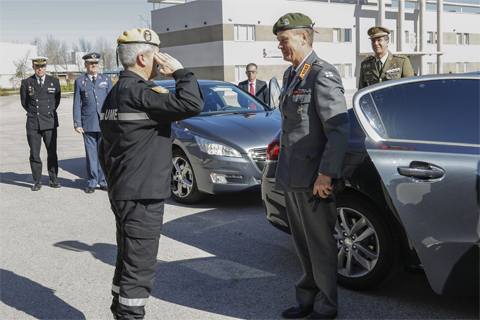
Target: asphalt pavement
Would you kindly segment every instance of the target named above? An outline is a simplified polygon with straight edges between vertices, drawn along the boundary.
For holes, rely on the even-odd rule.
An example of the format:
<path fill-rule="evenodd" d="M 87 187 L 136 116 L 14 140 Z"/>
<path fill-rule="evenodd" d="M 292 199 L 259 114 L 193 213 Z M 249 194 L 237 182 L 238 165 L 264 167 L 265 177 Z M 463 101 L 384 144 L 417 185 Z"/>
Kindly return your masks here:
<path fill-rule="evenodd" d="M 45 149 L 42 145 L 43 175 L 43 188 L 36 193 L 29 190 L 33 183 L 28 160 L 29 150 L 25 134 L 25 113 L 20 104 L 19 96 L 0 97 L 0 273 L 0 319 L 112 319 L 109 308 L 111 298 L 110 291 L 116 253 L 114 219 L 109 207 L 108 194 L 100 190 L 90 195 L 84 193 L 86 175 L 83 139 L 73 129 L 72 98 L 63 98 L 58 110 L 60 126 L 58 133 L 59 180 L 63 188 L 55 189 L 48 187 Z M 210 196 L 202 203 L 192 206 L 184 206 L 167 199 L 164 226 L 160 243 L 156 283 L 146 310 L 148 319 L 280 319 L 281 310 L 295 305 L 294 284 L 302 272 L 290 237 L 274 228 L 266 220 L 259 192 L 229 195 Z M 352 291 L 339 287 L 339 319 L 479 319 L 479 297 L 442 297 L 433 292 L 425 276 L 401 272 L 392 282 L 380 288 L 365 292 Z"/>

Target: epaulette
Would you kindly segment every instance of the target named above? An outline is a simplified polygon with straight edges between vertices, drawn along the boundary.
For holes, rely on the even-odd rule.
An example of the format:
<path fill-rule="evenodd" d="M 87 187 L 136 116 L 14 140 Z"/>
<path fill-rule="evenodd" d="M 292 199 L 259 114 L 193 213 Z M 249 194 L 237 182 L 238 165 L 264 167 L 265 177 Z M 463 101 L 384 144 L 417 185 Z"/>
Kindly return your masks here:
<path fill-rule="evenodd" d="M 312 65 L 315 66 L 323 67 L 323 61 L 315 60 Z"/>
<path fill-rule="evenodd" d="M 394 57 L 399 57 L 400 58 L 407 59 L 407 56 L 399 54 L 393 54 Z"/>
<path fill-rule="evenodd" d="M 373 56 L 369 56 L 363 61 L 371 60 L 375 58 L 375 56 L 371 55 Z"/>

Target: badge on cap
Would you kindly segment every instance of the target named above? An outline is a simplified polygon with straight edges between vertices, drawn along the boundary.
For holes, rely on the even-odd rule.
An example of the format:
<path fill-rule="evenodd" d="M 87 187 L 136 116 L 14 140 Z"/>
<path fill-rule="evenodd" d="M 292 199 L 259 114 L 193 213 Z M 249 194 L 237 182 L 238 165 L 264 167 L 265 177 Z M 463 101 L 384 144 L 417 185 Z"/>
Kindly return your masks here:
<path fill-rule="evenodd" d="M 96 54 L 92 54 L 91 58 L 92 56 L 92 58 L 96 58 Z"/>
<path fill-rule="evenodd" d="M 290 20 L 287 18 L 283 20 L 282 23 L 285 27 L 286 26 L 290 24 Z"/>
<path fill-rule="evenodd" d="M 144 33 L 144 39 L 148 42 L 150 42 L 152 39 L 152 35 L 150 31 L 149 30 L 145 30 Z"/>
<path fill-rule="evenodd" d="M 169 91 L 169 90 L 161 86 L 156 86 L 158 87 L 154 87 L 151 89 L 159 93 L 168 93 Z"/>

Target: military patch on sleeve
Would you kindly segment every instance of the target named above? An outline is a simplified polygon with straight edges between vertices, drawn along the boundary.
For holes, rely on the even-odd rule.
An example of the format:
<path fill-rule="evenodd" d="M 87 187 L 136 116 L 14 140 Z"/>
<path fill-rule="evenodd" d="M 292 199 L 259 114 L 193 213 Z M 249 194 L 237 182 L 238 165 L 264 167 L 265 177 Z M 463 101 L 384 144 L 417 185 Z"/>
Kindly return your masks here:
<path fill-rule="evenodd" d="M 159 93 L 168 93 L 169 91 L 169 90 L 161 86 L 157 86 L 157 87 L 150 88 L 153 90 Z"/>
<path fill-rule="evenodd" d="M 325 76 L 328 77 L 333 77 L 333 73 L 331 72 L 325 72 Z"/>

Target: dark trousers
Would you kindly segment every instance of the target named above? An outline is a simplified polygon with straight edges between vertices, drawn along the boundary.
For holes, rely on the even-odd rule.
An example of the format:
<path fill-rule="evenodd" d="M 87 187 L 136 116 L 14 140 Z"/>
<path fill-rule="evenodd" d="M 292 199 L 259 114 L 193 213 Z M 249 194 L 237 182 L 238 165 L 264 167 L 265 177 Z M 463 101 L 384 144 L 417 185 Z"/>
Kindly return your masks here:
<path fill-rule="evenodd" d="M 143 319 L 145 315 L 145 306 L 152 290 L 155 279 L 160 235 L 163 223 L 164 199 L 145 199 L 143 200 L 132 200 L 128 201 L 110 200 L 112 210 L 115 216 L 116 224 L 117 256 L 116 266 L 112 286 L 112 293 L 113 297 L 111 310 L 116 319 Z"/>
<path fill-rule="evenodd" d="M 57 147 L 57 128 L 46 130 L 31 129 L 27 129 L 27 139 L 30 149 L 30 155 L 29 159 L 33 177 L 35 181 L 40 182 L 42 174 L 42 162 L 40 156 L 41 140 L 43 139 L 47 152 L 47 167 L 50 180 L 55 181 L 57 180 L 58 170 L 58 160 L 56 151 Z"/>
<path fill-rule="evenodd" d="M 84 132 L 83 137 L 85 146 L 86 156 L 86 166 L 88 179 L 87 183 L 87 187 L 91 187 L 93 188 L 100 184 L 100 186 L 106 186 L 107 184 L 105 180 L 104 174 L 101 168 L 100 163 L 98 157 L 98 150 L 102 137 L 100 132 Z"/>
<path fill-rule="evenodd" d="M 336 286 L 338 268 L 337 263 L 337 244 L 333 234 L 337 215 L 335 202 L 322 201 L 314 213 L 312 209 L 315 202 L 307 203 L 313 192 L 285 192 L 286 209 L 294 244 L 302 266 L 303 274 L 296 284 L 296 298 L 298 303 L 307 305 L 314 304 L 314 310 L 320 314 L 331 315 L 337 311 L 338 305 L 337 284 Z"/>

